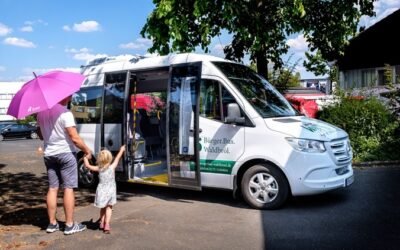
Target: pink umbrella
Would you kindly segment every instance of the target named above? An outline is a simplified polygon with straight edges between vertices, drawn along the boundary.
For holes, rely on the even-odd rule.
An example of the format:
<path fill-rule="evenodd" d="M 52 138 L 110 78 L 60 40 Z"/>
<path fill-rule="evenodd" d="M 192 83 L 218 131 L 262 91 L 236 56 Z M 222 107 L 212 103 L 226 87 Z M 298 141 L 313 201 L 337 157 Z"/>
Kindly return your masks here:
<path fill-rule="evenodd" d="M 58 71 L 53 71 L 37 76 L 34 72 L 35 78 L 25 83 L 13 98 L 8 109 L 7 114 L 15 117 L 19 119 L 32 114 L 51 108 L 60 101 L 78 91 L 85 77 L 78 73 Z"/>

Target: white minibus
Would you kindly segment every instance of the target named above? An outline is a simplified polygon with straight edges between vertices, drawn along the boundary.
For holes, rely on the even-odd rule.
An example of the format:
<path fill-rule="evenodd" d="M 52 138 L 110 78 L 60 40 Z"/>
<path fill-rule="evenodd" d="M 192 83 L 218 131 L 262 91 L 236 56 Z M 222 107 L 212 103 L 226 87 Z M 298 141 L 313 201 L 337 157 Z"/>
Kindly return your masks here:
<path fill-rule="evenodd" d="M 353 183 L 352 154 L 348 134 L 341 129 L 321 121 L 300 115 L 270 83 L 246 66 L 217 57 L 190 53 L 154 57 L 126 56 L 99 58 L 81 67 L 86 78 L 79 92 L 73 95 L 70 107 L 75 117 L 80 135 L 96 155 L 101 149 L 106 148 L 115 153 L 122 144 L 127 145 L 127 151 L 117 170 L 118 181 L 123 181 L 199 190 L 205 187 L 232 190 L 234 195 L 240 195 L 252 208 L 273 209 L 282 206 L 289 196 L 309 195 L 349 186 Z M 79 178 L 81 186 L 93 186 L 97 177 L 84 167 L 79 153 Z"/>

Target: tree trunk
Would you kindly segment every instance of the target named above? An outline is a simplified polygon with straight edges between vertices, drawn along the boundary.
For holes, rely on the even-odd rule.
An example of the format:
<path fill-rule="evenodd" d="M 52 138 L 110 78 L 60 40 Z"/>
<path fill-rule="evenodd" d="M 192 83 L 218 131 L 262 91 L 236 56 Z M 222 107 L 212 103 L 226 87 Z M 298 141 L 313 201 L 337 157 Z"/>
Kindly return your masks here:
<path fill-rule="evenodd" d="M 264 78 L 268 80 L 268 61 L 266 56 L 266 52 L 263 50 L 256 52 L 257 68 L 258 73 L 264 77 Z"/>

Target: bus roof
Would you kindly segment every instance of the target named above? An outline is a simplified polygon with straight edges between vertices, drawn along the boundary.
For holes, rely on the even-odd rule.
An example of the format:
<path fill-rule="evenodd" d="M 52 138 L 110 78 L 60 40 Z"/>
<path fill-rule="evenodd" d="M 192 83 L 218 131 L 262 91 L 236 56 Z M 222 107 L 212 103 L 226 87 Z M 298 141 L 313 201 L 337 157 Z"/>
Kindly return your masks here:
<path fill-rule="evenodd" d="M 113 57 L 108 57 L 98 58 L 91 61 L 86 65 L 81 66 L 81 73 L 86 76 L 96 74 L 107 72 L 119 71 L 126 70 L 135 70 L 155 68 L 168 67 L 172 64 L 188 63 L 192 62 L 205 61 L 224 61 L 229 62 L 228 60 L 218 57 L 210 55 L 204 54 L 187 53 L 183 54 L 173 54 L 165 56 L 157 56 L 151 57 L 128 55 L 124 55 Z"/>

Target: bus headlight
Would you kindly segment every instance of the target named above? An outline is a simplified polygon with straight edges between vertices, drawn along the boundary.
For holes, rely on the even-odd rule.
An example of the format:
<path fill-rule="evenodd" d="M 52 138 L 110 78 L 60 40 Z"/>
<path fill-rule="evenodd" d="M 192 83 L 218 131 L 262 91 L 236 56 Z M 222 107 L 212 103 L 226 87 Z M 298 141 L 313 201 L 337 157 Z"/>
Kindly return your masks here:
<path fill-rule="evenodd" d="M 311 140 L 296 138 L 286 138 L 286 139 L 293 148 L 298 151 L 312 153 L 321 153 L 326 151 L 326 149 L 323 142 L 315 140 Z"/>

